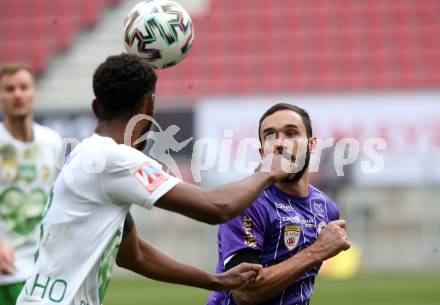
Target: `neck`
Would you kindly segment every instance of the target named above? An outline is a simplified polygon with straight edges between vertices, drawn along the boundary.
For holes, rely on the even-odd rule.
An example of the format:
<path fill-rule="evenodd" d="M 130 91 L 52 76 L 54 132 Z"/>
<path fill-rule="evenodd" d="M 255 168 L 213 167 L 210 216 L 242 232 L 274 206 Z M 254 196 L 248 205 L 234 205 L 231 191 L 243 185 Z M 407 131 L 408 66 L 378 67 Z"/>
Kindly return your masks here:
<path fill-rule="evenodd" d="M 14 117 L 6 116 L 4 120 L 4 124 L 6 128 L 13 137 L 18 140 L 24 142 L 29 142 L 33 140 L 33 132 L 32 127 L 33 119 L 32 115 L 27 115 L 22 117 Z"/>
<path fill-rule="evenodd" d="M 117 144 L 127 144 L 124 140 L 124 136 L 127 125 L 127 122 L 123 121 L 119 119 L 115 120 L 99 121 L 95 130 L 96 133 L 102 136 L 109 137 L 113 139 Z M 131 136 L 131 140 L 138 139 L 142 134 L 135 129 L 134 129 Z M 130 144 L 131 147 L 135 147 L 131 143 Z"/>
<path fill-rule="evenodd" d="M 294 183 L 288 182 L 283 182 L 285 181 L 275 183 L 276 186 L 282 191 L 291 195 L 298 197 L 306 197 L 308 196 L 308 192 L 309 182 L 308 172 L 306 171 L 299 181 L 298 181 Z"/>

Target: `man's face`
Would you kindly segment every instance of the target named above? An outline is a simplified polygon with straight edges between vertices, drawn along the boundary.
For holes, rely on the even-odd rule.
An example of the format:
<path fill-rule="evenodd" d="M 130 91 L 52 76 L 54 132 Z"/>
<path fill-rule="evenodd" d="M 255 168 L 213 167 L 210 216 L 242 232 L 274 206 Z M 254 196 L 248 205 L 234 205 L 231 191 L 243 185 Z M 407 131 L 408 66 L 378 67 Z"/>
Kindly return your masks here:
<path fill-rule="evenodd" d="M 259 153 L 263 156 L 270 153 L 279 154 L 283 154 L 287 157 L 290 158 L 293 163 L 297 162 L 300 167 L 294 177 L 291 181 L 298 181 L 304 174 L 308 167 L 310 157 L 310 153 L 313 148 L 314 138 L 308 139 L 307 132 L 302 117 L 297 113 L 291 110 L 280 110 L 268 116 L 261 122 L 260 135 L 262 146 Z"/>
<path fill-rule="evenodd" d="M 35 91 L 33 77 L 27 70 L 19 70 L 17 73 L 4 75 L 0 80 L 0 101 L 6 115 L 17 118 L 24 117 L 31 113 L 35 97 Z"/>

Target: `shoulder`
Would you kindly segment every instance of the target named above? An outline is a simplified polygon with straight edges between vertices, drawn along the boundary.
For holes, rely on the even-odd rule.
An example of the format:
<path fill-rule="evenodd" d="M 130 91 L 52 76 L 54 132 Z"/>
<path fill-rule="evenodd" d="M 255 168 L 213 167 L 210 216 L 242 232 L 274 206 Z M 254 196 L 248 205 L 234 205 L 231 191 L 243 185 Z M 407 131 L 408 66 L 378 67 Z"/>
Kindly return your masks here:
<path fill-rule="evenodd" d="M 316 201 L 322 200 L 325 205 L 326 210 L 329 217 L 333 220 L 339 219 L 339 207 L 337 203 L 332 200 L 329 196 L 320 190 L 315 187 L 311 185 L 310 186 L 311 188 L 313 193 L 311 198 L 313 202 L 313 200 L 318 200 Z"/>
<path fill-rule="evenodd" d="M 265 190 L 264 190 L 253 203 L 253 204 L 248 207 L 245 211 L 242 216 L 249 216 L 254 220 L 259 221 L 261 225 L 262 224 L 269 220 L 268 219 L 270 215 L 270 210 L 273 208 L 274 204 L 270 193 L 269 188 Z"/>
<path fill-rule="evenodd" d="M 3 122 L 0 122 L 0 137 L 4 138 L 3 137 L 5 136 L 5 128 Z"/>
<path fill-rule="evenodd" d="M 272 200 L 269 187 L 262 192 L 248 209 L 249 210 L 253 211 L 257 211 L 261 213 L 264 213 L 268 211 L 273 204 L 274 201 Z"/>
<path fill-rule="evenodd" d="M 34 122 L 33 127 L 35 138 L 36 141 L 41 142 L 48 144 L 52 144 L 53 146 L 57 146 L 61 145 L 62 141 L 61 137 L 57 132 L 50 128 L 39 124 Z"/>
<path fill-rule="evenodd" d="M 4 122 L 0 122 L 0 140 L 4 141 L 10 139 L 10 135 L 7 131 L 3 123 Z"/>
<path fill-rule="evenodd" d="M 107 167 L 111 172 L 124 170 L 128 170 L 131 172 L 142 169 L 150 173 L 156 173 L 162 171 L 162 165 L 155 160 L 146 155 L 142 152 L 136 149 L 126 145 L 113 142 L 103 145 L 104 151 L 103 153 L 106 157 L 107 163 Z"/>
<path fill-rule="evenodd" d="M 108 151 L 108 159 L 112 161 L 130 162 L 137 163 L 150 163 L 153 165 L 159 165 L 159 163 L 142 152 L 136 149 L 124 144 L 117 144 L 113 142 L 113 145 L 108 145 L 106 150 Z"/>

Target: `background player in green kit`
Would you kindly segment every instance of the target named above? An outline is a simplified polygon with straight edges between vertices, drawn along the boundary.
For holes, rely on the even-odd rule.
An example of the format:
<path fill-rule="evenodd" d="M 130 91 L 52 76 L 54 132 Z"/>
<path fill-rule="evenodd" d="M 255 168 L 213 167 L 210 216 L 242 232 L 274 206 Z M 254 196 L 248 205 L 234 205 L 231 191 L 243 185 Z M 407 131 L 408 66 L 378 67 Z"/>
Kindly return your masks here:
<path fill-rule="evenodd" d="M 33 122 L 32 108 L 35 98 L 34 80 L 31 71 L 23 64 L 9 64 L 0 68 L 0 100 L 4 115 L 3 121 L 0 125 L 0 305 L 14 305 L 24 283 L 31 273 L 33 264 L 33 258 L 38 240 L 38 229 L 48 194 L 54 180 L 56 172 L 55 163 L 56 150 L 61 144 L 61 138 L 56 132 Z"/>

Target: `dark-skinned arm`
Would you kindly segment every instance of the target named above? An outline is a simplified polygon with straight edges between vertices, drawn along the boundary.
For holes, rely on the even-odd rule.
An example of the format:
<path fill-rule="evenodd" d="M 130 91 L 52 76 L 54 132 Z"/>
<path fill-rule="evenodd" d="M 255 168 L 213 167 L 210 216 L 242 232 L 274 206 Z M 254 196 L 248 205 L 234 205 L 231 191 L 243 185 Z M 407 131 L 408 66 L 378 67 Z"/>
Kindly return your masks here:
<path fill-rule="evenodd" d="M 247 178 L 238 182 L 225 185 L 212 190 L 206 190 L 194 185 L 187 183 L 180 183 L 160 198 L 155 205 L 156 206 L 171 211 L 179 213 L 199 221 L 211 224 L 216 224 L 223 223 L 242 213 L 247 207 L 251 205 L 264 190 L 270 185 L 275 182 L 283 180 L 290 175 L 292 175 L 282 169 L 282 156 L 278 155 L 274 155 L 263 159 L 263 162 L 269 162 L 270 166 L 263 166 L 263 168 L 268 168 L 272 171 L 266 172 L 259 170 L 255 173 Z"/>
<path fill-rule="evenodd" d="M 183 182 L 178 184 L 158 200 L 155 206 L 187 216 L 196 220 L 210 224 L 216 224 L 223 223 L 243 212 L 249 205 L 253 203 L 263 190 L 267 188 L 272 182 L 270 175 L 262 173 L 258 173 L 239 182 L 230 184 L 211 190 L 207 190 L 191 184 Z"/>
<path fill-rule="evenodd" d="M 123 238 L 116 260 L 117 265 L 149 278 L 160 281 L 196 287 L 211 290 L 228 290 L 237 288 L 255 280 L 258 275 L 261 277 L 262 266 L 254 264 L 242 264 L 222 274 L 212 274 L 180 262 L 166 255 L 147 242 L 141 239 L 137 235 L 137 231 L 134 226 L 127 235 Z"/>

